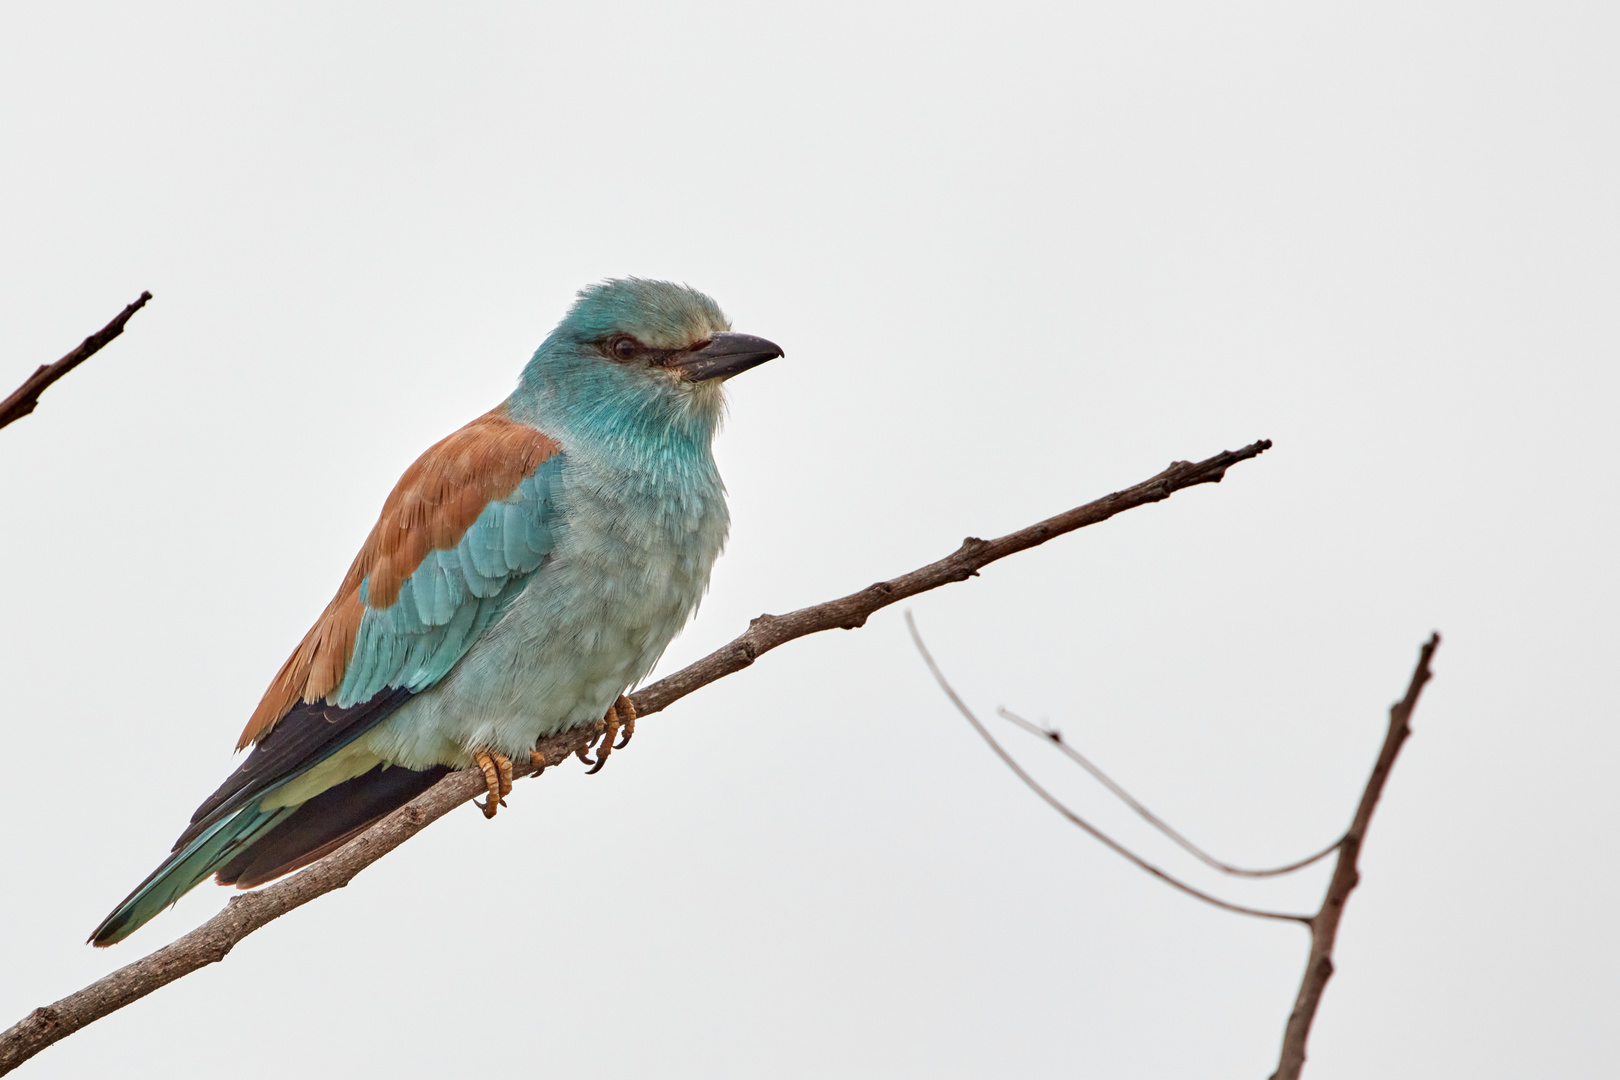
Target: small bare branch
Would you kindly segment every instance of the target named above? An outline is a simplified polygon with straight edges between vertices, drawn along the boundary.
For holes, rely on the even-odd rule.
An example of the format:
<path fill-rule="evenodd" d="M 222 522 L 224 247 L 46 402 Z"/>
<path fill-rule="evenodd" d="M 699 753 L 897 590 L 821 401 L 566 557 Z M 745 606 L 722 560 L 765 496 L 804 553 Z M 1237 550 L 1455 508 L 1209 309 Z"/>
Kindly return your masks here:
<path fill-rule="evenodd" d="M 121 334 L 128 320 L 153 297 L 149 292 L 143 291 L 139 298 L 128 306 L 102 329 L 89 336 L 76 348 L 54 363 L 40 366 L 23 384 L 0 404 L 0 429 L 34 411 L 44 390 Z"/>
<path fill-rule="evenodd" d="M 39 1008 L 0 1036 L 0 1076 L 8 1072 L 49 1045 L 190 972 L 223 959 L 235 945 L 258 928 L 321 895 L 346 885 L 357 873 L 454 808 L 487 790 L 477 769 L 455 772 L 342 848 L 291 877 L 247 895 L 234 898 L 224 911 L 168 946 L 47 1007 Z M 630 696 L 638 718 L 646 718 L 705 685 L 750 666 L 760 655 L 789 641 L 824 630 L 858 628 L 873 613 L 906 597 L 975 576 L 984 565 L 1141 505 L 1162 500 L 1187 487 L 1220 481 L 1230 466 L 1257 456 L 1272 445 L 1263 439 L 1240 450 L 1223 452 L 1199 463 L 1177 462 L 1148 480 L 991 541 L 968 537 L 956 552 L 936 562 L 846 596 L 779 616 L 765 614 L 753 620 L 747 631 L 708 656 Z M 537 748 L 549 766 L 561 763 L 578 750 L 589 747 L 603 732 L 601 724 L 543 739 Z"/>
<path fill-rule="evenodd" d="M 1410 719 L 1422 690 L 1431 677 L 1430 663 L 1440 641 L 1440 635 L 1435 632 L 1423 646 L 1404 697 L 1391 707 L 1386 737 L 1344 841 L 1320 912 L 1310 919 L 1311 949 L 1296 1002 L 1286 1026 L 1279 1067 L 1270 1080 L 1298 1080 L 1306 1058 L 1306 1044 L 1324 987 L 1333 973 L 1332 953 L 1346 901 L 1360 880 L 1357 862 L 1370 820 L 1399 751 L 1410 734 Z"/>
<path fill-rule="evenodd" d="M 948 698 L 998 756 L 1027 786 L 1065 818 L 1109 848 L 1143 870 L 1190 896 L 1224 910 L 1260 918 L 1298 922 L 1309 926 L 1309 916 L 1251 908 L 1222 900 L 1183 882 L 1151 864 L 1104 833 L 1075 813 L 1030 776 L 998 742 L 949 684 L 920 637 L 911 613 L 907 610 L 905 618 L 914 643 L 937 683 Z"/>
<path fill-rule="evenodd" d="M 1280 876 L 1295 872 L 1319 861 L 1336 851 L 1343 841 L 1342 837 L 1315 854 L 1281 867 L 1259 870 L 1238 868 L 1214 858 L 1150 811 L 1092 762 L 1064 740 L 1060 732 L 1039 726 L 1002 707 L 998 707 L 998 715 L 1055 746 L 1079 765 L 1152 826 L 1205 864 L 1228 875 L 1251 878 L 1263 878 Z"/>

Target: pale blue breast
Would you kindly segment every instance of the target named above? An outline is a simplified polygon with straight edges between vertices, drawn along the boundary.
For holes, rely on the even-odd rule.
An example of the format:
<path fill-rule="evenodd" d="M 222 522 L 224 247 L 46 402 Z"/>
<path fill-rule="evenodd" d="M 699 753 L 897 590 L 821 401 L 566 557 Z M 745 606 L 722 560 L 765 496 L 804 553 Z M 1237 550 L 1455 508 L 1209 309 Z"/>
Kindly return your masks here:
<path fill-rule="evenodd" d="M 409 702 L 363 740 L 378 757 L 414 768 L 434 763 L 467 764 L 471 750 L 489 748 L 523 760 L 539 736 L 599 720 L 618 695 L 645 676 L 697 606 L 729 528 L 723 488 L 705 446 L 703 453 L 679 460 L 654 457 L 626 465 L 570 447 L 554 482 L 558 510 L 552 553 L 444 679 Z"/>

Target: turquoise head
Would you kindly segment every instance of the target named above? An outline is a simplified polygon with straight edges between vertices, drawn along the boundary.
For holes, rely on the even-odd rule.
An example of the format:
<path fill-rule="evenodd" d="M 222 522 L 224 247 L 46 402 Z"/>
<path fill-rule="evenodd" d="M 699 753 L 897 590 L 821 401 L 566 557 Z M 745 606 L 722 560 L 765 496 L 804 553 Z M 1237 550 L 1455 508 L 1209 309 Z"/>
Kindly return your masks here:
<path fill-rule="evenodd" d="M 707 449 L 724 410 L 723 384 L 728 378 L 784 354 L 779 347 L 764 339 L 730 331 L 730 322 L 713 299 L 689 287 L 665 281 L 629 278 L 604 281 L 581 290 L 567 314 L 540 346 L 523 373 L 508 406 L 513 416 L 561 436 L 571 436 L 609 450 Z"/>

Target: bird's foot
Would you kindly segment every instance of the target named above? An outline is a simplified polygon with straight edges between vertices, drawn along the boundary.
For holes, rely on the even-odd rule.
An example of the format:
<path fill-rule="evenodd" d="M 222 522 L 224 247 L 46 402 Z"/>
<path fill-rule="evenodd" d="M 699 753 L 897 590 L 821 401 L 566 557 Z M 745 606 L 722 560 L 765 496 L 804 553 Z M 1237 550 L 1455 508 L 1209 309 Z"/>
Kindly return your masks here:
<path fill-rule="evenodd" d="M 626 747 L 634 733 L 636 716 L 635 707 L 628 697 L 621 695 L 603 718 L 601 740 L 596 749 L 596 757 L 594 761 L 586 754 L 589 744 L 575 752 L 584 763 L 592 765 L 585 775 L 592 775 L 601 770 L 612 751 Z M 622 738 L 615 742 L 622 732 Z"/>
<path fill-rule="evenodd" d="M 498 807 L 505 805 L 503 798 L 513 790 L 513 764 L 505 755 L 492 751 L 478 751 L 473 754 L 473 759 L 483 772 L 487 790 L 487 799 L 482 803 L 475 802 L 486 818 L 492 818 L 496 815 Z"/>
<path fill-rule="evenodd" d="M 565 732 L 543 738 L 530 753 L 528 765 L 530 775 L 538 776 L 548 767 L 562 763 L 571 755 L 577 756 L 586 764 L 592 766 L 587 775 L 597 772 L 613 750 L 625 748 L 635 731 L 636 709 L 628 697 L 621 695 L 603 718 L 592 726 L 584 744 L 568 749 L 573 732 Z M 587 754 L 594 745 L 597 753 L 595 760 Z"/>

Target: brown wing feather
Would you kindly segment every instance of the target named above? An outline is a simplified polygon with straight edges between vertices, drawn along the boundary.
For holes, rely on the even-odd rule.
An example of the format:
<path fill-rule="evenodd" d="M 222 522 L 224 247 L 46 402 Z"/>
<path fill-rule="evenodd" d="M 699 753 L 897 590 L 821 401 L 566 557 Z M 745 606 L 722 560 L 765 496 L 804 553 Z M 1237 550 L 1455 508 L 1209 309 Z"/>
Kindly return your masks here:
<path fill-rule="evenodd" d="M 384 610 L 396 601 L 402 584 L 430 551 L 453 548 L 490 502 L 504 498 L 560 448 L 555 440 L 539 431 L 509 418 L 500 406 L 435 444 L 407 469 L 387 499 L 379 517 L 332 601 L 274 678 L 241 735 L 238 751 L 259 740 L 298 702 L 315 703 L 340 687 L 366 606 Z M 360 585 L 369 578 L 366 601 L 360 599 Z"/>

